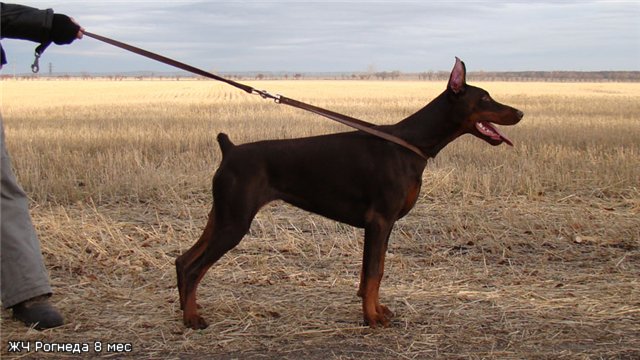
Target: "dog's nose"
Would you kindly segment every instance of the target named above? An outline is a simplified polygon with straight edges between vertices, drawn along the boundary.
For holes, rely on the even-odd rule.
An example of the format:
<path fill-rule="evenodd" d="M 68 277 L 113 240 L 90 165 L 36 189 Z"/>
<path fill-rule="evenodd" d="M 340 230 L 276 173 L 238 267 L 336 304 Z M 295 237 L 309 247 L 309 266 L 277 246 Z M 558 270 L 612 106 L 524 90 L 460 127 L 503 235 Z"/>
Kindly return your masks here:
<path fill-rule="evenodd" d="M 518 110 L 517 113 L 518 119 L 523 119 L 521 118 L 525 115 L 524 114 L 522 111 Z"/>

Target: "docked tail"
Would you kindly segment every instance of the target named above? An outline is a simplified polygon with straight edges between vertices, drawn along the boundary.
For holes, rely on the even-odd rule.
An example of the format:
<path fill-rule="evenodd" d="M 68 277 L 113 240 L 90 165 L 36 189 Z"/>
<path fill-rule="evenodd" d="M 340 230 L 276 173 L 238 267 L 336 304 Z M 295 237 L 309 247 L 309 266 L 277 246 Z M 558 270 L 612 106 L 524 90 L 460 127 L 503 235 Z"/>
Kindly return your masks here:
<path fill-rule="evenodd" d="M 219 133 L 217 137 L 217 140 L 221 149 L 223 157 L 224 157 L 226 153 L 228 153 L 229 150 L 235 146 L 230 140 L 227 134 L 223 133 Z"/>

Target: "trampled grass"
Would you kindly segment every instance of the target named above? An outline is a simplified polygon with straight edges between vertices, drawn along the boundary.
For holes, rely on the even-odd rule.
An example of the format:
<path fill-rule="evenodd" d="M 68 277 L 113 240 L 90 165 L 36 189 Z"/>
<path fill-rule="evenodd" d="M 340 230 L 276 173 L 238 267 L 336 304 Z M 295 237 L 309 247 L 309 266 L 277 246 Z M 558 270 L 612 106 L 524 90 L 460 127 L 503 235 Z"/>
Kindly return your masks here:
<path fill-rule="evenodd" d="M 417 207 L 395 226 L 380 297 L 397 313 L 392 328 L 372 331 L 362 326 L 357 286 L 363 232 L 276 202 L 259 212 L 246 239 L 209 271 L 198 292 L 203 314 L 212 324 L 206 331 L 191 331 L 182 327 L 172 261 L 198 238 L 210 206 L 210 181 L 221 156 L 215 139 L 218 132 L 227 132 L 235 143 L 347 131 L 342 125 L 208 81 L 92 81 L 2 81 L 2 108 L 8 144 L 16 171 L 32 200 L 32 211 L 56 293 L 54 299 L 69 321 L 63 328 L 40 333 L 23 328 L 3 312 L 2 329 L 3 357 L 9 340 L 81 343 L 98 341 L 131 343 L 138 357 L 196 356 L 204 353 L 217 357 L 350 358 L 488 358 L 632 358 L 640 356 L 640 99 L 640 85 L 629 83 L 473 83 L 488 90 L 495 99 L 525 111 L 525 119 L 515 127 L 503 128 L 516 147 L 493 147 L 468 135 L 455 141 L 427 166 Z M 445 88 L 441 82 L 309 81 L 259 81 L 253 85 L 376 123 L 394 123 L 422 107 Z"/>

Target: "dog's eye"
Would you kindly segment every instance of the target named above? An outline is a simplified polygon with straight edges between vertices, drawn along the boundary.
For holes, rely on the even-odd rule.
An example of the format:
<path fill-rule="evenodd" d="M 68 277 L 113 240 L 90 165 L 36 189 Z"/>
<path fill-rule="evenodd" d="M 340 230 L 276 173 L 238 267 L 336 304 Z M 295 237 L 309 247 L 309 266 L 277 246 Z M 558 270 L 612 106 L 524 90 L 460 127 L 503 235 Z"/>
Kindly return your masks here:
<path fill-rule="evenodd" d="M 485 102 L 488 102 L 492 100 L 490 96 L 487 94 L 483 96 L 481 100 Z"/>

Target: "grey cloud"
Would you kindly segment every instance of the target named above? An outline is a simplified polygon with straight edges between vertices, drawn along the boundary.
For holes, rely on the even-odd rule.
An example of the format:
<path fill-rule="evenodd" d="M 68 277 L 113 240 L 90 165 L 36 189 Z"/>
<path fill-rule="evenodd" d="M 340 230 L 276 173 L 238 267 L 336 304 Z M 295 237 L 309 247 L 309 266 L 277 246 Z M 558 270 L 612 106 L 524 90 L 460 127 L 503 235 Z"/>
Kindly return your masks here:
<path fill-rule="evenodd" d="M 640 16 L 640 4 L 635 2 L 565 1 L 467 1 L 441 2 L 329 1 L 319 2 L 297 1 L 122 1 L 90 2 L 74 1 L 32 1 L 27 4 L 37 7 L 50 7 L 74 17 L 89 30 L 165 54 L 195 65 L 227 71 L 260 70 L 323 71 L 363 71 L 372 63 L 379 69 L 413 71 L 449 69 L 452 56 L 462 56 L 472 70 L 599 70 L 603 69 L 636 70 L 640 69 L 640 36 L 637 21 Z M 63 71 L 168 70 L 164 67 L 86 38 L 70 46 L 52 48 L 47 56 Z M 12 62 L 29 63 L 33 45 L 11 45 L 8 49 Z"/>

